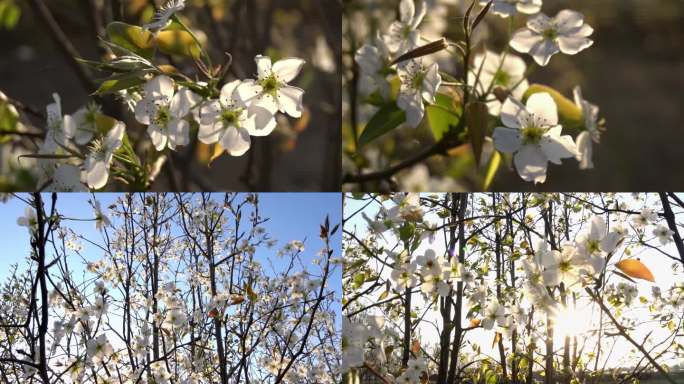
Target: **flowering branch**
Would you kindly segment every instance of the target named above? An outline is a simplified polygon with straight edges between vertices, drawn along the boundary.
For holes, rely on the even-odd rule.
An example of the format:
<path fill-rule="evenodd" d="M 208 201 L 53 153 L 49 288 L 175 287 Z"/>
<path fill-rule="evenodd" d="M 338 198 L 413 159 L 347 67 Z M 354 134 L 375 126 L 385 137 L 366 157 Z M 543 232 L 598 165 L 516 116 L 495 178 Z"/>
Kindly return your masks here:
<path fill-rule="evenodd" d="M 643 356 L 646 357 L 651 364 L 662 376 L 667 381 L 672 384 L 676 384 L 668 372 L 663 369 L 661 365 L 657 363 L 653 357 L 644 349 L 643 345 L 637 342 L 628 334 L 626 329 L 618 322 L 602 300 L 597 295 L 597 294 L 587 287 L 585 290 L 594 301 L 599 305 L 601 309 L 608 317 L 615 326 L 619 333 L 629 342 L 642 353 Z"/>

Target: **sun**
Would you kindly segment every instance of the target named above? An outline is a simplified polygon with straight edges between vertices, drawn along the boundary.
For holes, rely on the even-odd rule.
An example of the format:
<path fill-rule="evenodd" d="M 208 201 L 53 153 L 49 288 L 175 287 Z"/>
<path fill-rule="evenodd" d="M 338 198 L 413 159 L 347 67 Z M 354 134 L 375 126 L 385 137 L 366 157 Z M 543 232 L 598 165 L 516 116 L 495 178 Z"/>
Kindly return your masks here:
<path fill-rule="evenodd" d="M 554 338 L 557 343 L 562 343 L 565 337 L 582 336 L 587 336 L 587 334 L 592 328 L 595 313 L 592 311 L 591 306 L 582 306 L 578 304 L 576 307 L 570 306 L 562 308 L 556 315 L 554 319 Z"/>

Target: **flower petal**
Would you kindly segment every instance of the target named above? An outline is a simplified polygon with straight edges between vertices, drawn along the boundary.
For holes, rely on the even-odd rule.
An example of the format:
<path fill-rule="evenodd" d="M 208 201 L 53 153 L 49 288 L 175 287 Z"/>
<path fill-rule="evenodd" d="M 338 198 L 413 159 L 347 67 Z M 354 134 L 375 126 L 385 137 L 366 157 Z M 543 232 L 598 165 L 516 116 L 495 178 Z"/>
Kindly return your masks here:
<path fill-rule="evenodd" d="M 596 215 L 592 217 L 590 225 L 590 238 L 595 240 L 600 239 L 605 236 L 606 230 L 606 225 L 604 221 L 601 216 Z"/>
<path fill-rule="evenodd" d="M 103 161 L 97 161 L 89 156 L 85 161 L 86 175 L 86 181 L 89 187 L 93 189 L 99 189 L 105 186 L 108 179 L 109 173 L 108 165 Z"/>
<path fill-rule="evenodd" d="M 532 17 L 527 21 L 526 26 L 532 31 L 539 33 L 541 33 L 554 27 L 553 26 L 550 18 L 544 14 L 539 14 L 533 17 Z"/>
<path fill-rule="evenodd" d="M 495 148 L 501 152 L 508 153 L 512 153 L 518 151 L 522 145 L 522 141 L 520 135 L 520 130 L 512 128 L 502 127 L 498 127 L 494 130 L 492 138 L 494 142 Z"/>
<path fill-rule="evenodd" d="M 562 35 L 557 38 L 559 47 L 561 52 L 565 54 L 572 55 L 576 54 L 581 51 L 593 45 L 593 40 L 589 39 L 585 37 L 577 36 L 562 36 Z"/>
<path fill-rule="evenodd" d="M 566 135 L 564 136 L 560 136 L 561 127 L 559 126 L 553 128 L 543 136 L 540 144 L 543 152 L 548 159 L 550 161 L 555 164 L 561 164 L 561 159 L 566 158 L 574 158 L 577 154 L 577 148 L 571 136 Z"/>
<path fill-rule="evenodd" d="M 274 130 L 277 124 L 276 122 L 275 115 L 265 108 L 253 104 L 253 106 L 249 107 L 247 111 L 248 120 L 252 121 L 252 123 L 246 123 L 242 126 L 248 130 L 249 134 L 255 136 L 267 136 Z"/>
<path fill-rule="evenodd" d="M 170 114 L 174 117 L 178 119 L 184 118 L 190 111 L 199 101 L 200 97 L 185 87 L 182 87 L 173 97 L 170 104 Z"/>
<path fill-rule="evenodd" d="M 503 18 L 506 18 L 515 14 L 516 8 L 515 4 L 504 2 L 495 1 L 492 6 L 491 10 L 494 14 L 499 16 Z M 480 3 L 481 5 L 485 5 L 489 2 L 481 0 Z"/>
<path fill-rule="evenodd" d="M 527 111 L 535 115 L 544 119 L 544 126 L 556 126 L 558 123 L 558 118 L 557 105 L 549 93 L 543 92 L 532 94 L 528 99 L 526 105 Z"/>
<path fill-rule="evenodd" d="M 548 39 L 543 39 L 534 45 L 533 45 L 529 51 L 529 53 L 537 63 L 541 66 L 546 66 L 553 55 L 559 52 L 558 43 L 552 40 Z"/>
<path fill-rule="evenodd" d="M 304 90 L 291 86 L 283 86 L 278 91 L 277 101 L 278 103 L 278 110 L 295 118 L 301 117 L 303 106 L 302 102 Z"/>
<path fill-rule="evenodd" d="M 401 46 L 404 40 L 402 34 L 405 24 L 399 21 L 393 21 L 388 28 L 387 34 L 383 36 L 386 45 L 388 49 L 392 52 L 397 52 Z"/>
<path fill-rule="evenodd" d="M 413 19 L 415 14 L 415 5 L 414 0 L 401 0 L 400 5 L 399 3 L 400 19 L 401 21 L 406 24 L 410 23 Z"/>
<path fill-rule="evenodd" d="M 110 129 L 105 138 L 104 143 L 107 148 L 112 149 L 117 149 L 121 146 L 126 127 L 124 123 L 120 121 L 117 121 L 114 126 Z"/>
<path fill-rule="evenodd" d="M 554 21 L 556 26 L 556 30 L 561 34 L 573 29 L 580 27 L 584 22 L 584 17 L 581 13 L 571 10 L 566 9 L 562 10 L 555 16 Z"/>
<path fill-rule="evenodd" d="M 47 114 L 46 118 L 47 126 L 51 127 L 57 124 L 62 118 L 61 98 L 58 93 L 53 93 L 52 95 L 55 102 L 47 105 L 46 110 Z"/>
<path fill-rule="evenodd" d="M 246 129 L 242 128 L 231 128 L 226 130 L 226 132 L 221 138 L 220 142 L 222 147 L 232 156 L 240 156 L 249 150 L 251 141 L 250 136 Z"/>
<path fill-rule="evenodd" d="M 168 145 L 170 149 L 175 150 L 177 146 L 183 146 L 189 144 L 189 123 L 185 120 L 181 119 L 177 119 L 170 122 L 168 126 Z"/>
<path fill-rule="evenodd" d="M 510 97 L 508 97 L 503 104 L 501 111 L 500 117 L 502 122 L 506 127 L 513 128 L 521 128 L 518 117 L 521 112 L 525 110 L 525 106 L 517 100 Z"/>
<path fill-rule="evenodd" d="M 77 132 L 78 123 L 76 114 L 72 115 L 64 115 L 63 118 L 63 122 L 64 132 L 68 138 L 74 138 Z"/>
<path fill-rule="evenodd" d="M 243 80 L 240 85 L 236 89 L 238 97 L 246 104 L 248 105 L 254 102 L 258 99 L 260 94 L 262 93 L 263 89 L 257 82 L 251 79 Z"/>
<path fill-rule="evenodd" d="M 511 39 L 509 45 L 514 49 L 519 52 L 524 53 L 528 53 L 535 46 L 545 39 L 539 34 L 533 31 L 526 28 L 522 28 L 515 32 Z"/>
<path fill-rule="evenodd" d="M 587 131 L 582 131 L 577 137 L 577 151 L 576 158 L 579 162 L 579 168 L 583 170 L 587 169 L 591 169 L 594 167 L 592 159 L 593 151 L 593 145 L 590 133 Z"/>
<path fill-rule="evenodd" d="M 543 183 L 546 178 L 546 172 L 548 159 L 542 151 L 540 147 L 536 145 L 524 145 L 514 156 L 514 162 L 516 169 L 523 180 L 536 183 L 540 182 Z"/>
<path fill-rule="evenodd" d="M 422 1 L 419 1 L 411 21 L 410 23 L 410 27 L 415 30 L 419 25 L 422 21 L 426 14 L 427 10 L 426 2 L 421 0 Z M 414 41 L 419 41 L 418 36 L 416 36 L 416 40 Z"/>
<path fill-rule="evenodd" d="M 516 7 L 518 12 L 526 14 L 535 14 L 540 12 L 542 4 L 542 0 L 529 0 L 523 1 L 518 2 Z"/>
<path fill-rule="evenodd" d="M 288 83 L 294 79 L 300 72 L 305 62 L 303 59 L 297 58 L 285 58 L 280 60 L 273 64 L 273 71 L 276 75 L 279 81 L 283 82 Z"/>
<path fill-rule="evenodd" d="M 435 103 L 435 95 L 440 85 L 442 80 L 439 71 L 437 63 L 432 63 L 428 68 L 426 72 L 423 80 L 422 89 L 422 97 L 430 103 Z"/>
<path fill-rule="evenodd" d="M 140 123 L 146 125 L 150 125 L 150 118 L 154 113 L 154 105 L 149 98 L 144 98 L 136 103 L 135 108 L 135 112 L 134 110 L 136 120 Z"/>
<path fill-rule="evenodd" d="M 200 109 L 200 113 L 199 120 L 200 124 L 205 125 L 210 125 L 220 119 L 220 115 L 222 108 L 220 102 L 217 100 L 212 100 L 203 104 Z"/>
<path fill-rule="evenodd" d="M 236 100 L 239 100 L 239 96 L 237 95 L 236 90 L 240 85 L 242 83 L 241 80 L 235 80 L 225 84 L 221 89 L 220 96 L 220 101 L 222 105 L 227 106 L 234 104 Z"/>
<path fill-rule="evenodd" d="M 520 57 L 514 54 L 510 53 L 506 55 L 504 60 L 501 66 L 500 70 L 507 74 L 512 78 L 510 82 L 515 83 L 524 77 L 525 72 L 527 67 L 524 60 Z"/>
<path fill-rule="evenodd" d="M 417 127 L 423 119 L 424 113 L 424 107 L 422 97 L 418 92 L 401 90 L 397 98 L 397 106 L 405 111 L 407 124 L 412 127 Z"/>
<path fill-rule="evenodd" d="M 270 57 L 261 55 L 256 55 L 255 60 L 257 67 L 257 72 L 259 80 L 269 77 L 272 71 L 272 62 Z"/>
<path fill-rule="evenodd" d="M 621 236 L 616 232 L 609 232 L 601 242 L 600 245 L 601 250 L 602 250 L 607 253 L 613 252 L 617 246 L 620 240 Z"/>
<path fill-rule="evenodd" d="M 169 77 L 165 75 L 161 75 L 152 79 L 146 83 L 144 87 L 145 97 L 163 97 L 169 100 L 173 96 L 174 92 L 174 81 Z"/>
<path fill-rule="evenodd" d="M 215 143 L 219 140 L 220 136 L 223 131 L 223 124 L 220 122 L 214 122 L 216 123 L 200 124 L 198 132 L 198 139 L 203 143 L 207 144 L 211 144 Z"/>
<path fill-rule="evenodd" d="M 155 124 L 152 124 L 148 126 L 147 132 L 149 135 L 154 146 L 157 151 L 162 151 L 166 147 L 167 141 L 167 136 L 161 128 Z"/>
<path fill-rule="evenodd" d="M 378 48 L 369 44 L 365 44 L 356 51 L 355 56 L 355 60 L 361 70 L 361 73 L 372 76 L 376 74 L 382 66 L 380 54 Z"/>

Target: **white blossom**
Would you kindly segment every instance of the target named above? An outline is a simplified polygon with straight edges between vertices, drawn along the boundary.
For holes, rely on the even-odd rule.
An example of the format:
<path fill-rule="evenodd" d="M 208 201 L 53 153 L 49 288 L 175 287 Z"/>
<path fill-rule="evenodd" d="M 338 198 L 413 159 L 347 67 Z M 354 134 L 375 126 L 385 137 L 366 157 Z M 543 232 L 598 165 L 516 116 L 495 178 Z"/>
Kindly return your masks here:
<path fill-rule="evenodd" d="M 559 164 L 563 158 L 575 157 L 577 152 L 576 145 L 570 136 L 561 136 L 562 126 L 558 125 L 558 116 L 556 104 L 548 93 L 537 93 L 530 96 L 525 107 L 518 101 L 509 97 L 504 104 L 501 111 L 501 120 L 505 127 L 496 127 L 493 135 L 494 145 L 500 151 L 506 153 L 514 153 L 514 162 L 516 169 L 523 180 L 543 183 L 546 179 L 547 162 Z"/>
<path fill-rule="evenodd" d="M 658 239 L 662 245 L 666 245 L 671 242 L 673 237 L 674 231 L 670 230 L 667 226 L 660 224 L 653 229 L 653 233 Z"/>
<path fill-rule="evenodd" d="M 598 117 L 599 109 L 596 105 L 592 104 L 583 98 L 580 86 L 576 86 L 573 90 L 574 99 L 575 103 L 581 111 L 585 126 L 585 130 L 580 133 L 577 138 L 577 144 L 578 150 L 577 155 L 577 159 L 580 163 L 580 169 L 593 169 L 593 164 L 592 158 L 593 154 L 593 144 L 599 144 L 601 132 L 598 127 Z"/>
<path fill-rule="evenodd" d="M 426 6 L 424 0 L 417 0 L 417 4 L 412 0 L 401 0 L 399 4 L 400 19 L 394 22 L 390 25 L 387 33 L 384 37 L 387 46 L 391 52 L 400 55 L 418 46 L 420 41 L 420 32 L 416 29 L 422 21 L 426 13 Z"/>
<path fill-rule="evenodd" d="M 385 100 L 390 97 L 390 83 L 386 80 L 390 70 L 390 54 L 389 49 L 384 41 L 377 35 L 373 43 L 367 43 L 361 46 L 355 53 L 355 59 L 360 69 L 360 77 L 359 86 L 365 93 L 369 93 L 377 89 Z"/>
<path fill-rule="evenodd" d="M 160 75 L 147 82 L 144 87 L 144 97 L 135 106 L 135 116 L 138 122 L 149 126 L 147 131 L 155 148 L 160 151 L 167 147 L 173 150 L 178 146 L 187 145 L 189 141 L 189 134 L 190 124 L 184 119 L 199 100 L 199 97 L 187 88 L 181 86 L 178 91 L 174 91 L 174 81 L 168 76 Z"/>
<path fill-rule="evenodd" d="M 405 111 L 407 124 L 412 127 L 417 127 L 423 119 L 425 109 L 423 101 L 430 103 L 434 103 L 436 94 L 442 80 L 439 72 L 437 63 L 433 63 L 429 66 L 425 67 L 420 60 L 412 60 L 406 63 L 402 63 L 398 66 L 397 71 L 401 84 L 397 100 L 398 107 Z"/>
<path fill-rule="evenodd" d="M 540 12 L 542 5 L 542 0 L 493 0 L 491 8 L 491 12 L 503 18 L 506 18 L 514 15 L 519 12 L 525 14 L 534 14 Z M 480 0 L 480 5 L 486 5 L 490 0 Z"/>
<path fill-rule="evenodd" d="M 64 125 L 65 131 L 68 137 L 73 139 L 76 144 L 83 145 L 87 143 L 96 135 L 98 128 L 98 118 L 101 114 L 100 106 L 95 103 L 91 103 L 86 106 L 79 109 L 72 115 L 64 115 Z"/>
<path fill-rule="evenodd" d="M 580 13 L 570 10 L 561 10 L 553 19 L 541 13 L 528 20 L 525 28 L 520 29 L 514 33 L 510 42 L 510 46 L 519 52 L 530 54 L 539 65 L 546 66 L 553 55 L 560 52 L 570 55 L 574 55 L 592 45 L 593 41 L 587 37 L 593 33 L 593 28 L 584 23 L 584 16 Z"/>
<path fill-rule="evenodd" d="M 258 55 L 254 58 L 257 65 L 257 80 L 250 79 L 244 80 L 237 90 L 241 99 L 250 107 L 256 106 L 264 108 L 272 115 L 279 111 L 295 118 L 301 117 L 303 107 L 302 103 L 304 90 L 288 84 L 298 75 L 305 63 L 303 59 L 291 57 L 282 59 L 272 64 L 271 58 L 263 55 Z M 266 121 L 256 120 L 256 130 L 264 132 L 258 135 L 268 135 L 276 125 L 273 115 Z M 250 109 L 250 114 L 254 113 Z"/>
<path fill-rule="evenodd" d="M 223 86 L 219 100 L 210 101 L 202 106 L 198 139 L 205 144 L 212 144 L 218 142 L 231 156 L 240 156 L 250 149 L 250 131 L 255 131 L 255 114 L 249 115 L 247 109 L 247 105 L 240 99 L 236 90 L 241 83 L 238 79 Z M 260 108 L 265 114 L 270 113 L 264 109 Z"/>
<path fill-rule="evenodd" d="M 125 131 L 125 127 L 124 123 L 117 121 L 115 124 L 105 136 L 92 141 L 89 148 L 90 150 L 85 160 L 84 165 L 86 176 L 86 180 L 89 187 L 95 189 L 99 189 L 105 186 L 109 177 L 109 171 L 113 158 L 115 152 L 121 147 Z"/>
<path fill-rule="evenodd" d="M 484 94 L 495 87 L 500 87 L 509 92 L 514 99 L 521 100 L 529 85 L 525 78 L 526 66 L 525 62 L 519 57 L 510 53 L 502 54 L 498 54 L 491 51 L 486 51 L 475 56 L 471 75 L 468 77 L 469 85 L 476 86 L 476 90 L 481 94 Z M 490 114 L 496 116 L 500 115 L 502 103 L 497 98 L 490 94 L 486 103 Z M 475 78 L 479 76 L 477 85 L 475 85 Z"/>

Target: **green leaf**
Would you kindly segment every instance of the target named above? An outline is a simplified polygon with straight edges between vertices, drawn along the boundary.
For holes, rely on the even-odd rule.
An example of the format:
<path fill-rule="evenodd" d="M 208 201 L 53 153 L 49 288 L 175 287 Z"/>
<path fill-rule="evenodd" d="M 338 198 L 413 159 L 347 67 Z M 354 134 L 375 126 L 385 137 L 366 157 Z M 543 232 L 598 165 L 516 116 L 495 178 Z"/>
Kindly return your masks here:
<path fill-rule="evenodd" d="M 160 50 L 161 51 L 168 54 L 187 56 L 197 59 L 201 56 L 201 48 L 194 39 L 191 34 L 186 31 L 180 30 L 165 30 L 158 33 L 156 41 Z"/>
<path fill-rule="evenodd" d="M 19 6 L 10 1 L 11 2 L 6 2 L 0 11 L 0 21 L 3 27 L 9 30 L 14 29 L 18 22 L 20 18 L 21 14 L 21 10 Z"/>
<path fill-rule="evenodd" d="M 353 281 L 354 288 L 357 289 L 361 287 L 365 281 L 365 274 L 363 273 L 361 273 L 354 276 Z"/>
<path fill-rule="evenodd" d="M 370 142 L 395 128 L 405 121 L 405 112 L 398 107 L 394 101 L 390 103 L 386 104 L 376 112 L 376 114 L 372 117 L 359 137 L 358 144 L 359 149 Z"/>
<path fill-rule="evenodd" d="M 133 87 L 141 84 L 145 82 L 144 80 L 138 77 L 134 74 L 130 74 L 126 77 L 119 77 L 106 79 L 94 93 L 98 95 L 110 94 L 115 92 Z"/>
<path fill-rule="evenodd" d="M 0 132 L 3 132 L 0 135 L 0 144 L 8 141 L 12 139 L 11 133 L 17 131 L 18 114 L 17 110 L 13 106 L 6 102 L 0 102 Z"/>
<path fill-rule="evenodd" d="M 149 31 L 145 30 L 138 26 L 131 25 L 121 22 L 111 22 L 106 29 L 107 35 L 112 43 L 113 43 L 139 55 L 147 58 L 151 57 L 153 50 L 153 35 Z"/>
<path fill-rule="evenodd" d="M 434 137 L 438 141 L 443 137 L 445 133 L 449 131 L 450 127 L 458 125 L 461 115 L 461 110 L 454 107 L 453 99 L 449 96 L 441 93 L 436 93 L 435 103 L 426 107 L 426 111 L 427 119 Z"/>
<path fill-rule="evenodd" d="M 484 181 L 483 186 L 483 191 L 487 191 L 490 187 L 501 163 L 501 155 L 498 151 L 494 151 L 490 159 Z"/>
<path fill-rule="evenodd" d="M 415 231 L 415 225 L 407 222 L 408 223 L 404 223 L 400 229 L 399 233 L 400 235 L 400 239 L 405 242 L 409 240 L 413 235 Z"/>

